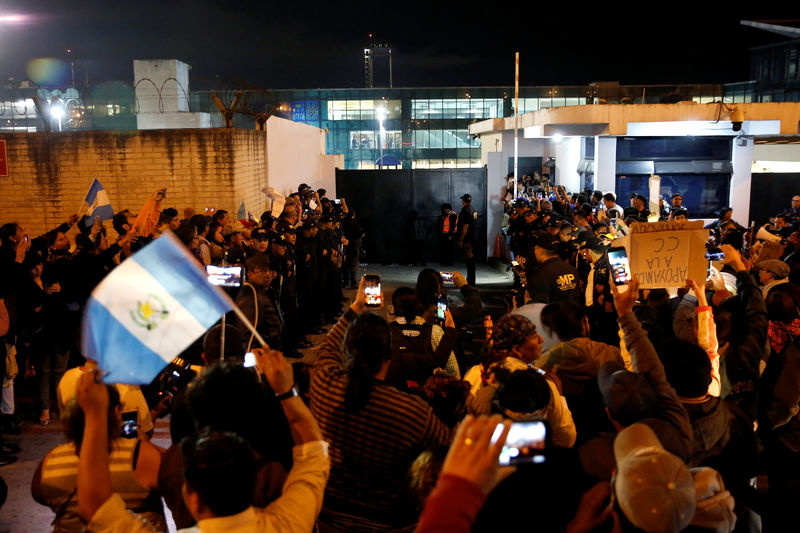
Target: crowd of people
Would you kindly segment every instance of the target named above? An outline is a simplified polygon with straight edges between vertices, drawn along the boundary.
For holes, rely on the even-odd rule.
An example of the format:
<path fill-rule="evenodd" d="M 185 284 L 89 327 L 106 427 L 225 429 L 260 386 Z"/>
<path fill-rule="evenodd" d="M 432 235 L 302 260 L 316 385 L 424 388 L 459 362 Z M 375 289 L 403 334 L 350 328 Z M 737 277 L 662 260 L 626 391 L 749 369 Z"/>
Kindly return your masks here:
<path fill-rule="evenodd" d="M 505 195 L 506 231 L 515 280 L 507 310 L 485 307 L 477 284 L 456 271 L 420 270 L 415 287 L 399 287 L 383 301 L 391 307 L 391 322 L 374 312 L 376 297 L 356 274 L 363 231 L 348 206 L 302 184 L 279 213 L 265 213 L 260 221 L 234 220 L 223 210 L 198 215 L 163 207 L 165 190 L 158 191 L 137 214 L 123 210 L 112 220 L 119 239 L 109 246 L 102 222 L 73 218 L 42 237 L 32 238 L 13 222 L 0 227 L 1 295 L 8 311 L 2 347 L 38 384 L 40 424 L 47 424 L 56 405 L 64 421 L 67 441 L 44 456 L 31 484 L 35 500 L 53 509 L 55 531 L 166 531 L 162 499 L 180 531 L 499 531 L 521 528 L 562 532 L 791 531 L 792 505 L 800 494 L 800 198 L 759 232 L 736 224 L 727 208 L 709 228 L 708 280 L 685 280 L 684 286 L 641 290 L 635 277 L 620 285 L 612 281 L 607 250 L 638 221 L 690 218 L 677 193 L 662 213 L 649 214 L 643 195 L 622 208 L 613 193 L 594 191 L 572 194 L 539 178 L 530 198 Z M 83 305 L 94 287 L 120 262 L 169 228 L 203 265 L 244 266 L 245 286 L 227 289 L 268 345 L 257 347 L 247 326 L 234 319 L 213 327 L 148 388 L 105 384 L 95 362 L 82 359 L 76 338 Z M 441 222 L 446 259 L 470 240 L 466 221 L 475 220 L 465 194 L 461 215 L 444 205 Z M 7 363 L 2 418 L 5 434 L 19 430 L 13 411 L 13 369 Z M 166 451 L 150 442 L 154 418 L 168 414 L 172 444 Z M 329 325 L 312 362 L 289 362 Z M 482 329 L 482 347 L 476 357 L 464 350 L 464 341 Z M 13 463 L 15 450 L 5 443 L 0 460 Z M 448 288 L 460 294 L 460 306 L 447 299 Z M 351 301 L 342 295 L 347 286 L 358 287 Z M 542 427 L 536 441 L 520 434 Z M 77 223 L 74 245 L 65 235 Z"/>

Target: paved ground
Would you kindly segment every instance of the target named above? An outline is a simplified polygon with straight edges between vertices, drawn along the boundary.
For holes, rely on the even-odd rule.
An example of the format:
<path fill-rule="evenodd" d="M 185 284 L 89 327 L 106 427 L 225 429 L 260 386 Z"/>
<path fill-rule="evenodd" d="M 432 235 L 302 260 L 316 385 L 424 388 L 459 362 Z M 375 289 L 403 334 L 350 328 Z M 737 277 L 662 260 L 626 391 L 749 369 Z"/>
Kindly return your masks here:
<path fill-rule="evenodd" d="M 0 533 L 13 532 L 35 533 L 52 531 L 52 521 L 54 514 L 51 510 L 36 503 L 30 495 L 31 480 L 38 464 L 49 450 L 64 442 L 63 429 L 60 421 L 54 419 L 49 426 L 43 427 L 33 421 L 27 421 L 23 427 L 23 435 L 16 437 L 6 437 L 7 441 L 19 444 L 22 450 L 16 463 L 0 468 L 0 474 L 9 487 L 8 499 L 0 510 Z M 391 291 L 400 286 L 414 286 L 419 271 L 426 267 L 413 267 L 397 265 L 361 265 L 359 272 L 380 274 L 386 298 L 390 298 Z M 496 289 L 511 284 L 511 278 L 509 273 L 499 271 L 484 265 L 479 265 L 477 272 L 477 286 Z M 157 421 L 154 439 L 154 443 L 166 448 L 170 443 L 168 418 Z M 312 362 L 315 357 L 315 351 L 313 347 L 305 351 L 304 362 Z M 429 267 L 439 270 L 458 270 L 465 274 L 465 270 L 458 267 L 440 267 L 434 263 Z M 354 290 L 345 290 L 345 296 L 353 298 Z M 387 311 L 385 307 L 377 312 L 385 316 Z M 23 403 L 18 409 L 22 413 L 27 406 Z M 321 340 L 322 335 L 311 339 L 317 341 Z"/>

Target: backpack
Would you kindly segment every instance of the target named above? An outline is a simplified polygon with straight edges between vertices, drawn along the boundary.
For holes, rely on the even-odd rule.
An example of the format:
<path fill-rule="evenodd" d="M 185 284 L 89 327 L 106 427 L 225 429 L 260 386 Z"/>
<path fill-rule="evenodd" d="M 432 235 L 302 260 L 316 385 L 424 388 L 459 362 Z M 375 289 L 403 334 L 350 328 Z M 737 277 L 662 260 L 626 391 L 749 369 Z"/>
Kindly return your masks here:
<path fill-rule="evenodd" d="M 422 325 L 410 324 L 400 324 L 394 321 L 390 326 L 392 349 L 392 359 L 386 377 L 386 381 L 401 390 L 408 390 L 409 386 L 420 385 L 431 376 L 436 368 L 444 367 L 451 352 L 457 335 L 456 329 L 445 328 L 445 334 L 434 352 L 431 342 L 432 325 L 427 323 Z M 420 332 L 415 336 L 408 336 L 403 334 L 403 330 Z"/>

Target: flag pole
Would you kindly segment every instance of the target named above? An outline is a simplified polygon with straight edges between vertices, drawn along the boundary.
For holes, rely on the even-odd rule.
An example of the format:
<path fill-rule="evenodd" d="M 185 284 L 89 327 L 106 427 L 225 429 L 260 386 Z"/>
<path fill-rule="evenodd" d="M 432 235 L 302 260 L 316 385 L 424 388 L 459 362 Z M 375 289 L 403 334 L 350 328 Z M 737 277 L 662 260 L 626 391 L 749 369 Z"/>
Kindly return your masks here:
<path fill-rule="evenodd" d="M 87 193 L 84 197 L 84 200 L 82 201 L 77 215 L 80 221 L 82 212 L 85 210 L 84 205 L 84 203 L 88 205 L 86 201 L 86 197 L 88 196 L 89 191 L 91 191 L 92 185 L 93 185 L 96 178 L 95 178 L 90 185 L 89 189 L 88 188 Z"/>
<path fill-rule="evenodd" d="M 515 57 L 515 95 L 514 118 L 514 153 L 513 170 L 514 174 L 513 183 L 514 191 L 513 189 L 512 201 L 516 200 L 518 193 L 518 154 L 519 150 L 518 143 L 518 132 L 519 126 L 518 122 L 519 114 L 519 52 L 516 52 Z"/>
<path fill-rule="evenodd" d="M 246 316 L 236 304 L 234 304 L 232 309 L 236 315 L 254 336 L 257 341 L 263 346 L 270 347 L 266 342 L 261 336 Z M 257 306 L 257 295 L 255 303 Z"/>
<path fill-rule="evenodd" d="M 220 350 L 220 361 L 225 361 L 225 340 L 226 318 L 226 314 L 223 314 L 221 320 L 221 327 Z"/>

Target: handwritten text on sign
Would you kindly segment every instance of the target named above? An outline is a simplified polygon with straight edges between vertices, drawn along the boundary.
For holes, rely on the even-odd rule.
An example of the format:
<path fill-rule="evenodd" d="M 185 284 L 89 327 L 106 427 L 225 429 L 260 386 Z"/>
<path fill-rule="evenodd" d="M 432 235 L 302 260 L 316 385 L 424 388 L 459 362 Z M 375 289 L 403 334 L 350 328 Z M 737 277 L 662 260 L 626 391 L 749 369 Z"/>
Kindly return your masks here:
<path fill-rule="evenodd" d="M 704 280 L 706 265 L 704 257 L 708 231 L 703 229 L 702 221 L 664 221 L 651 223 L 639 223 L 632 225 L 628 252 L 630 257 L 632 274 L 636 276 L 641 288 L 657 288 L 683 286 L 686 279 Z"/>

